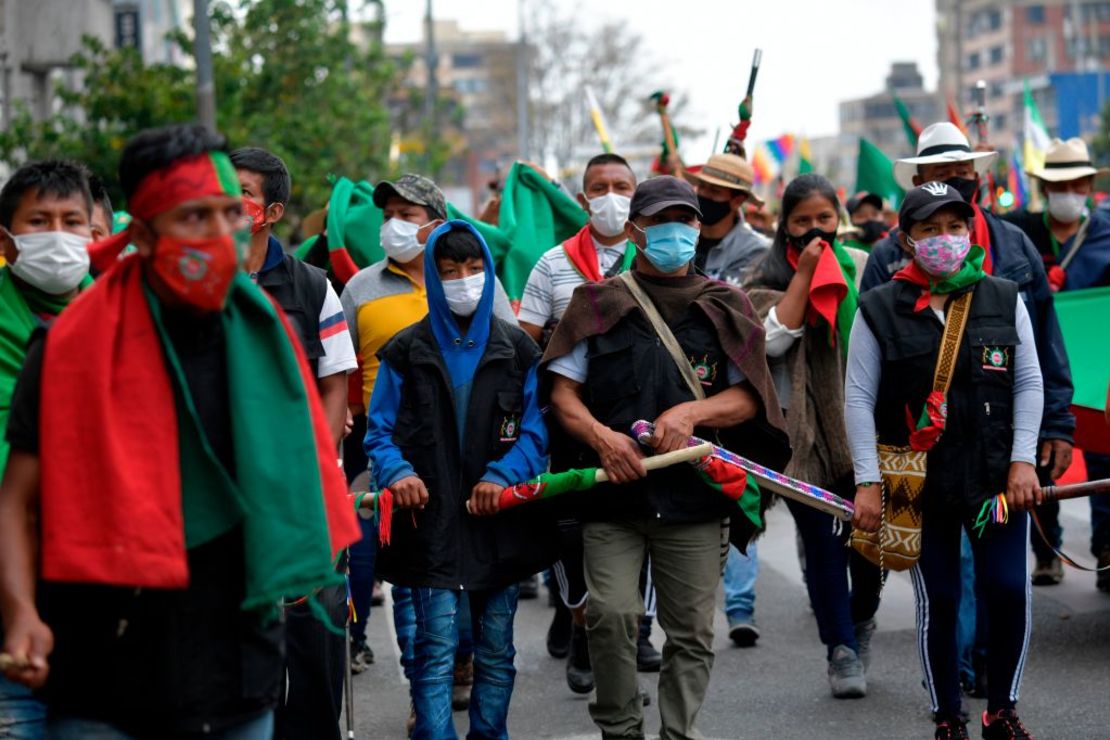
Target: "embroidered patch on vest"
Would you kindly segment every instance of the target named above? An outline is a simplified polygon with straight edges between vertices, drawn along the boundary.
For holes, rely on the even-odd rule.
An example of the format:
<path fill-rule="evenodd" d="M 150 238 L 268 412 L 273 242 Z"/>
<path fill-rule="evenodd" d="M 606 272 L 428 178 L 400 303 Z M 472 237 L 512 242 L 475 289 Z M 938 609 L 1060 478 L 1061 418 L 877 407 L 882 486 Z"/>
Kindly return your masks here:
<path fill-rule="evenodd" d="M 982 361 L 982 367 L 984 370 L 1006 372 L 1009 364 L 1009 353 L 1004 347 L 988 347 L 983 348 Z"/>
<path fill-rule="evenodd" d="M 517 440 L 519 436 L 520 417 L 516 415 L 510 415 L 503 418 L 500 428 L 500 442 L 513 442 Z"/>
<path fill-rule="evenodd" d="M 714 362 L 710 363 L 708 356 L 704 355 L 700 362 L 691 356 L 690 361 L 695 374 L 703 386 L 709 387 L 713 385 L 717 377 L 718 371 L 718 363 Z"/>

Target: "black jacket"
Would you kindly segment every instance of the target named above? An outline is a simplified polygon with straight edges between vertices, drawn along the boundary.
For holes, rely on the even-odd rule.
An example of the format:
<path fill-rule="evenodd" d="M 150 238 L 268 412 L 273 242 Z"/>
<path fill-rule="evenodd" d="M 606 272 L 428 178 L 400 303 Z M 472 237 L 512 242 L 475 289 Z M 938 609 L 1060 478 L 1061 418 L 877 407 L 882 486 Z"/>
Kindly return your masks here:
<path fill-rule="evenodd" d="M 1076 421 L 1070 410 L 1073 392 L 1073 386 L 1068 359 L 1041 256 L 1025 234 L 1015 226 L 984 212 L 990 235 L 994 277 L 1009 280 L 1017 284 L 1021 300 L 1025 303 L 1036 339 L 1037 351 L 1044 382 L 1044 411 L 1040 433 L 1041 439 L 1058 439 L 1072 441 Z M 895 229 L 885 238 L 875 244 L 866 264 L 860 290 L 864 292 L 889 282 L 897 271 L 910 261 L 899 245 L 898 233 Z"/>
<path fill-rule="evenodd" d="M 924 503 L 927 511 L 954 510 L 973 517 L 986 498 L 1005 490 L 1013 438 L 1012 422 L 1015 354 L 1018 337 L 1013 318 L 1017 287 L 1011 282 L 988 276 L 972 287 L 953 293 L 950 299 L 974 289 L 971 308 L 947 397 L 948 417 L 944 433 L 929 454 Z M 932 389 L 934 371 L 944 329 L 929 311 L 914 311 L 919 292 L 915 285 L 900 281 L 893 281 L 860 296 L 860 313 L 877 340 L 882 354 L 882 369 L 876 404 L 876 427 L 880 444 L 907 446 L 909 434 L 907 415 L 915 421 Z"/>
<path fill-rule="evenodd" d="M 539 358 L 538 347 L 522 330 L 494 317 L 487 346 L 472 381 L 464 437 L 460 444 L 453 392 L 442 355 L 427 317 L 396 335 L 380 352 L 378 356 L 404 379 L 393 441 L 432 495 L 423 511 L 398 510 L 394 513 L 391 544 L 380 551 L 376 567 L 381 578 L 401 586 L 475 590 L 502 588 L 548 567 L 556 558 L 556 530 L 546 501 L 531 502 L 489 517 L 475 517 L 466 512 L 465 503 L 491 462 L 504 456 L 514 442 L 505 432 L 505 419 L 521 419 L 526 375 Z"/>

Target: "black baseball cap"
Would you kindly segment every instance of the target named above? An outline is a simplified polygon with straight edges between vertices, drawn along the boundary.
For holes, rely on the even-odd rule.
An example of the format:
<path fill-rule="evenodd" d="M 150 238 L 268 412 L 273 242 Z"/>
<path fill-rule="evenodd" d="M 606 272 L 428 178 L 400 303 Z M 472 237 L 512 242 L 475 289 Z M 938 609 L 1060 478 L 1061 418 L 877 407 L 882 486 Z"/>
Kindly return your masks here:
<path fill-rule="evenodd" d="M 966 219 L 974 218 L 974 210 L 954 188 L 942 182 L 928 182 L 907 192 L 899 212 L 899 228 L 907 233 L 913 225 L 926 219 L 942 207 L 951 207 L 961 213 Z"/>
<path fill-rule="evenodd" d="M 651 216 L 669 207 L 680 206 L 692 209 L 700 219 L 702 215 L 699 206 L 697 196 L 692 186 L 684 180 L 668 175 L 661 175 L 642 182 L 638 185 L 631 201 L 629 219 L 641 214 Z"/>
<path fill-rule="evenodd" d="M 883 202 L 882 197 L 875 193 L 861 192 L 848 199 L 846 203 L 846 209 L 849 215 L 853 215 L 858 208 L 865 204 L 871 205 L 879 211 L 883 211 Z"/>

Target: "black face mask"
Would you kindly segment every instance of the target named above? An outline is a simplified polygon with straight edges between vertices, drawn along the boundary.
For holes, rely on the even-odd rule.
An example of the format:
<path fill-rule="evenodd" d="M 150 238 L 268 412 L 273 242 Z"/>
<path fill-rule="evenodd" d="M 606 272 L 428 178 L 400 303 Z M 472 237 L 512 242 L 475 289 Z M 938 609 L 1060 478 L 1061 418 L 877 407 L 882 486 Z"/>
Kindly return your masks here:
<path fill-rule="evenodd" d="M 964 201 L 970 204 L 974 202 L 978 189 L 977 180 L 958 177 L 951 177 L 943 182 L 959 192 Z"/>
<path fill-rule="evenodd" d="M 819 238 L 831 245 L 835 239 L 836 235 L 835 232 L 828 232 L 815 227 L 810 229 L 800 236 L 788 236 L 789 240 L 799 251 L 805 249 L 814 238 Z"/>
<path fill-rule="evenodd" d="M 712 200 L 702 195 L 698 195 L 699 208 L 702 214 L 701 220 L 703 224 L 712 226 L 718 223 L 733 211 L 730 201 L 720 201 Z"/>
<path fill-rule="evenodd" d="M 859 240 L 866 244 L 872 244 L 882 237 L 888 231 L 885 222 L 878 220 L 870 220 L 861 224 L 857 224 L 856 227 L 860 232 Z"/>

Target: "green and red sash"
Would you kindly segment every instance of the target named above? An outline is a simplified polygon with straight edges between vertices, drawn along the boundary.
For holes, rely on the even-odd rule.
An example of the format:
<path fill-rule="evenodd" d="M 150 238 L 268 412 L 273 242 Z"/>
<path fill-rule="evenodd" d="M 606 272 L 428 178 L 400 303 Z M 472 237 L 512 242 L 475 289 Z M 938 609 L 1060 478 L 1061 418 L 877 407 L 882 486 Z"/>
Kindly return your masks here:
<path fill-rule="evenodd" d="M 600 259 L 588 225 L 581 228 L 577 234 L 563 242 L 562 248 L 573 268 L 588 282 L 600 282 L 604 277 L 600 269 Z M 629 242 L 626 245 L 626 249 L 620 272 L 625 272 L 630 268 L 635 256 L 635 246 Z"/>
<path fill-rule="evenodd" d="M 855 281 L 856 270 L 854 261 L 839 242 L 835 241 L 823 249 L 810 284 L 807 312 L 807 322 L 815 327 L 823 320 L 830 330 L 830 342 L 838 344 L 843 352 L 847 353 L 848 341 L 858 302 L 858 292 Z M 801 252 L 792 246 L 788 246 L 786 254 L 789 264 L 796 270 Z"/>
<path fill-rule="evenodd" d="M 205 441 L 172 345 L 163 332 L 158 301 L 145 287 L 140 259 L 129 255 L 108 272 L 56 321 L 46 338 L 41 403 L 42 574 L 47 580 L 172 589 L 188 586 L 186 550 L 242 526 L 246 577 L 244 609 L 273 607 L 282 595 L 306 593 L 340 579 L 333 567 L 333 555 L 360 537 L 324 413 L 303 353 L 286 319 L 244 273 L 237 275 L 221 318 L 225 335 L 235 476 L 230 478 Z"/>

